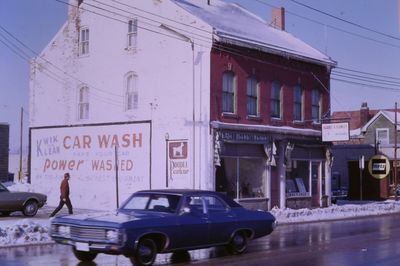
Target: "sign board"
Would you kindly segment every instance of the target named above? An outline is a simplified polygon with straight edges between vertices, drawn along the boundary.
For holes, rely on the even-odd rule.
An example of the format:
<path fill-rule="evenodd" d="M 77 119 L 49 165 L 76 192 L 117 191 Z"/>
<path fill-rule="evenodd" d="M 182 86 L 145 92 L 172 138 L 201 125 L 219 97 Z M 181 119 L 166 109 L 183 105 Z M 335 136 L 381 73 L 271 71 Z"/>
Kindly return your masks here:
<path fill-rule="evenodd" d="M 341 123 L 330 123 L 322 124 L 322 141 L 326 142 L 333 141 L 348 141 L 349 139 L 349 124 L 348 122 L 345 122 Z"/>
<path fill-rule="evenodd" d="M 74 206 L 82 208 L 114 208 L 116 200 L 116 169 L 118 169 L 119 196 L 120 202 L 124 200 L 132 193 L 138 190 L 150 188 L 150 144 L 151 129 L 149 121 L 140 123 L 106 124 L 78 126 L 30 128 L 30 164 L 31 182 L 42 188 L 44 193 L 48 195 L 54 195 L 53 190 L 59 192 L 59 184 L 64 173 L 69 172 L 71 176 L 70 184 L 71 188 L 71 196 Z M 51 202 L 55 199 L 49 198 L 47 202 Z"/>
<path fill-rule="evenodd" d="M 389 160 L 386 156 L 382 155 L 375 155 L 369 160 L 368 167 L 369 172 L 374 178 L 378 179 L 382 179 L 384 178 L 389 174 L 390 170 L 390 164 Z"/>
<path fill-rule="evenodd" d="M 167 146 L 168 150 L 167 153 L 168 155 L 167 160 L 167 170 L 168 174 L 167 179 L 167 184 L 174 186 L 177 184 L 184 186 L 190 181 L 190 170 L 189 166 L 188 145 L 188 139 L 182 140 L 167 140 Z"/>

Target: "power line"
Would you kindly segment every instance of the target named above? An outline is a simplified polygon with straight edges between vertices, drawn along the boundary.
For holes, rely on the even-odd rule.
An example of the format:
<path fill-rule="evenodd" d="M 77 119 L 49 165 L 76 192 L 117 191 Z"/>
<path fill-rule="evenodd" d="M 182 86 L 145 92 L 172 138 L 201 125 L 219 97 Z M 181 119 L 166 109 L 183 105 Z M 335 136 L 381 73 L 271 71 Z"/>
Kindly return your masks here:
<path fill-rule="evenodd" d="M 299 5 L 307 8 L 319 13 L 323 14 L 327 16 L 346 23 L 351 25 L 362 29 L 368 31 L 375 33 L 379 35 L 383 36 L 396 40 L 400 41 L 400 38 L 396 37 L 392 35 L 387 34 L 361 25 L 338 17 L 330 14 L 328 13 L 312 7 L 308 5 L 301 3 L 295 0 L 290 0 L 290 1 Z"/>
<path fill-rule="evenodd" d="M 334 30 L 353 36 L 370 41 L 388 46 L 390 46 L 396 48 L 400 48 L 400 45 L 398 45 L 390 43 L 380 40 L 362 35 L 357 33 L 342 29 L 338 27 L 334 26 L 324 23 L 318 21 L 295 13 L 290 11 L 287 9 L 285 9 L 286 13 L 290 14 L 294 16 L 314 23 L 320 25 L 325 26 Z M 253 0 L 255 1 L 262 4 L 273 8 L 277 8 L 277 7 L 264 2 L 260 0 Z"/>
<path fill-rule="evenodd" d="M 368 84 L 372 84 L 374 86 L 375 86 L 374 84 L 379 84 L 379 86 L 382 86 L 382 89 L 384 85 L 388 86 L 399 86 L 398 82 L 397 84 L 390 83 L 383 81 L 372 80 L 372 79 L 365 77 L 361 77 L 353 76 L 345 74 L 339 73 L 332 73 L 332 76 L 335 77 L 347 78 L 358 81 L 364 82 L 368 82 Z M 395 89 L 395 87 L 384 87 L 387 88 L 391 88 Z M 396 90 L 400 90 L 400 88 Z"/>
<path fill-rule="evenodd" d="M 354 81 L 346 80 L 338 78 L 332 78 L 331 76 L 331 80 L 333 80 L 345 83 L 356 85 L 358 85 L 366 87 L 374 88 L 386 90 L 396 91 L 400 91 L 400 89 L 396 88 L 387 87 L 376 85 L 363 83 Z"/>
<path fill-rule="evenodd" d="M 395 77 L 384 75 L 376 74 L 368 72 L 364 72 L 359 70 L 348 69 L 350 68 L 337 67 L 337 69 L 341 70 L 345 70 L 346 71 L 358 73 L 370 75 L 384 78 L 398 80 L 400 81 L 400 78 L 399 77 Z"/>

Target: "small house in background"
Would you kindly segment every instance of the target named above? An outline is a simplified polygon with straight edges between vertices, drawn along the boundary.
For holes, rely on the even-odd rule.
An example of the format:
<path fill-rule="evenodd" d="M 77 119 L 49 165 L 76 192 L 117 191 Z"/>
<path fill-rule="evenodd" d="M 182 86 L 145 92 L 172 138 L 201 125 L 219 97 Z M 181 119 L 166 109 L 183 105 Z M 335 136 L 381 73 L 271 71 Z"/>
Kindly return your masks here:
<path fill-rule="evenodd" d="M 332 190 L 348 190 L 348 199 L 380 200 L 389 198 L 392 194 L 396 182 L 396 178 L 393 167 L 398 159 L 399 155 L 395 154 L 396 138 L 398 143 L 400 138 L 398 134 L 395 130 L 396 116 L 395 109 L 369 110 L 367 103 L 363 103 L 359 111 L 335 112 L 331 115 L 334 120 L 338 120 L 349 121 L 350 129 L 350 140 L 347 142 L 338 142 L 334 143 L 332 150 L 334 157 L 334 162 L 332 168 Z M 376 178 L 371 173 L 371 169 L 368 168 L 371 160 L 376 155 L 382 155 L 388 159 L 390 164 L 388 176 L 384 178 Z M 364 160 L 363 170 L 360 164 L 362 157 Z M 397 180 L 400 175 L 397 173 Z"/>

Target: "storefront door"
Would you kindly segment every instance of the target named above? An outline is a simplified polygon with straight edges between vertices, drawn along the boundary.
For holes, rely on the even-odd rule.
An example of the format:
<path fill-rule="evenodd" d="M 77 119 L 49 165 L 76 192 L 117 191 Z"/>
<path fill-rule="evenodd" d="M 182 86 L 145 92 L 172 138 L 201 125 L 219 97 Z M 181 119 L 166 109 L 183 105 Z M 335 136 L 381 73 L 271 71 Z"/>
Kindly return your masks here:
<path fill-rule="evenodd" d="M 315 207 L 319 207 L 320 205 L 320 180 L 321 173 L 320 169 L 321 163 L 319 162 L 311 162 L 311 174 L 312 190 L 311 188 L 312 194 L 312 206 Z"/>

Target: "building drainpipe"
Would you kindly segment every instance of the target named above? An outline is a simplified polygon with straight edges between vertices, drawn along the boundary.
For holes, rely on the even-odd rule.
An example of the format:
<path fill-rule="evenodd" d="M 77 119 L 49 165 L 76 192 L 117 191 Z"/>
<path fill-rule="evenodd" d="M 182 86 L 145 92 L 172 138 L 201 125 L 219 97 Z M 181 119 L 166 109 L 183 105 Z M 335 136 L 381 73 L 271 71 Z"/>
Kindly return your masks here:
<path fill-rule="evenodd" d="M 268 200 L 267 206 L 268 210 L 271 210 L 271 165 L 269 164 L 267 164 L 266 169 L 266 185 L 265 189 L 266 193 L 266 197 Z"/>
<path fill-rule="evenodd" d="M 284 141 L 280 141 L 279 144 L 279 161 L 278 165 L 279 185 L 279 195 L 280 193 L 279 201 L 279 205 L 280 209 L 284 209 L 286 206 L 286 169 L 284 164 L 285 156 L 285 150 L 286 144 Z"/>
<path fill-rule="evenodd" d="M 196 167 L 195 169 L 196 163 L 196 143 L 195 124 L 196 124 L 195 117 L 195 67 L 194 42 L 190 39 L 192 51 L 192 132 L 193 152 L 192 164 L 193 174 L 193 189 L 197 188 L 196 187 Z"/>
<path fill-rule="evenodd" d="M 325 170 L 325 194 L 328 198 L 327 199 L 327 206 L 331 206 L 332 198 L 332 192 L 331 194 L 332 188 L 331 182 L 332 178 L 332 174 L 333 156 L 331 149 L 327 147 L 326 150 L 326 154 L 325 167 L 324 172 Z"/>

